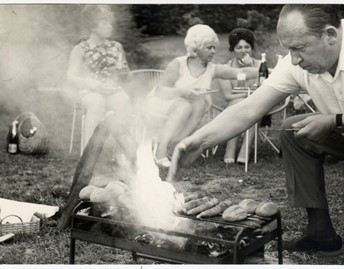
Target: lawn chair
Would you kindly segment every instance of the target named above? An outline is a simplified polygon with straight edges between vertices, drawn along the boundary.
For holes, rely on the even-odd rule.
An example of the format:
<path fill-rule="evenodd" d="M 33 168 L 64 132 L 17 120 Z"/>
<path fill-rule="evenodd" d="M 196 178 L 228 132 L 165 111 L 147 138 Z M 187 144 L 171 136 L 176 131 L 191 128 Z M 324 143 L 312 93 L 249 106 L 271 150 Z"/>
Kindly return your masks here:
<path fill-rule="evenodd" d="M 260 135 L 263 142 L 268 142 L 277 153 L 280 154 L 280 150 L 279 149 L 273 142 L 269 137 L 268 134 L 269 128 L 265 128 L 265 130 L 262 128 L 258 128 L 257 123 L 255 126 L 255 141 L 254 148 L 255 146 L 254 157 L 254 161 L 256 164 L 257 160 L 257 133 L 259 132 Z M 290 101 L 290 96 L 288 96 L 281 105 L 276 106 L 275 108 L 270 111 L 267 115 L 271 115 L 279 113 L 279 112 L 283 112 L 283 122 L 286 118 L 286 109 Z"/>
<path fill-rule="evenodd" d="M 74 100 L 73 105 L 73 113 L 72 122 L 71 135 L 69 148 L 69 152 L 70 154 L 72 153 L 74 140 L 76 124 L 76 120 L 77 114 L 81 114 L 81 129 L 80 134 L 81 132 L 80 151 L 80 156 L 82 155 L 83 151 L 84 137 L 83 133 L 84 125 L 85 112 L 82 106 L 80 98 L 78 98 Z"/>
<path fill-rule="evenodd" d="M 294 107 L 295 111 L 299 111 L 299 113 L 306 113 L 307 111 L 308 110 L 313 113 L 317 112 L 316 111 L 312 106 L 312 100 L 308 93 L 304 91 L 301 91 L 293 96 Z M 299 109 L 298 106 L 301 106 Z M 295 103 L 296 102 L 298 103 Z"/>
<path fill-rule="evenodd" d="M 134 98 L 144 98 L 148 93 L 150 91 L 159 84 L 164 73 L 164 71 L 163 70 L 153 69 L 137 69 L 139 70 L 135 70 L 131 71 L 131 74 L 136 83 L 140 86 L 140 89 L 134 89 L 136 90 L 131 93 L 134 95 Z"/>

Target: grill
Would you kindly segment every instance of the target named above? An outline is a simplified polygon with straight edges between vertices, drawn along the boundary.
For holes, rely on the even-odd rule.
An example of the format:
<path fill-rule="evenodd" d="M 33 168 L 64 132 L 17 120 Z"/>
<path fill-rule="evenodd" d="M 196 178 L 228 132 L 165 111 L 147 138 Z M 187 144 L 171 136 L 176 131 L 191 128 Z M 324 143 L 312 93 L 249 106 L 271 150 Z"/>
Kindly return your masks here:
<path fill-rule="evenodd" d="M 248 256 L 264 249 L 264 245 L 272 240 L 277 239 L 278 264 L 282 264 L 282 238 L 281 217 L 279 212 L 275 215 L 268 218 L 251 215 L 245 220 L 237 222 L 224 221 L 221 216 L 204 219 L 197 219 L 193 217 L 182 215 L 176 215 L 170 216 L 171 220 L 190 225 L 195 229 L 184 229 L 180 227 L 172 229 L 164 229 L 141 225 L 129 218 L 123 218 L 127 209 L 121 207 L 119 212 L 124 213 L 110 218 L 104 218 L 83 213 L 93 206 L 90 202 L 80 202 L 74 209 L 72 213 L 71 229 L 70 264 L 75 264 L 76 240 L 84 241 L 111 247 L 132 252 L 133 257 L 135 261 L 140 257 L 162 262 L 177 264 L 243 264 Z"/>

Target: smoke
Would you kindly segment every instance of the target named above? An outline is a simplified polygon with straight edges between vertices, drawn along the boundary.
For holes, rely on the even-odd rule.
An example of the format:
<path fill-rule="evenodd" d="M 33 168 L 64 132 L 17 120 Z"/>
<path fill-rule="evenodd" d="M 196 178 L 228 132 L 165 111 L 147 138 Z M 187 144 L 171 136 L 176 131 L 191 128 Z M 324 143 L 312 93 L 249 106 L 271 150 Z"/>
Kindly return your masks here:
<path fill-rule="evenodd" d="M 51 137 L 57 126 L 63 124 L 61 119 L 66 119 L 61 114 L 69 111 L 66 107 L 66 102 L 59 96 L 59 90 L 64 87 L 65 74 L 71 49 L 80 37 L 78 25 L 80 5 L 20 5 L 0 4 L 0 11 L 0 114 L 1 120 L 0 131 L 7 131 L 7 125 L 23 111 L 33 111 L 47 128 Z M 54 138 L 59 137 L 57 143 L 65 143 L 68 131 L 61 136 L 55 135 Z M 43 89 L 54 89 L 54 91 L 37 92 Z"/>
<path fill-rule="evenodd" d="M 65 82 L 70 52 L 75 45 L 83 38 L 87 38 L 89 33 L 80 24 L 80 12 L 85 5 L 69 4 L 18 4 L 14 5 L 6 4 L 0 4 L 0 116 L 6 114 L 13 120 L 20 112 L 27 111 L 35 112 L 39 119 L 45 124 L 51 124 L 54 129 L 46 128 L 59 133 L 54 136 L 61 140 L 68 139 L 68 132 L 62 128 L 55 130 L 58 125 L 66 125 L 65 119 L 71 119 L 73 94 L 73 89 L 67 88 Z M 117 23 L 126 23 L 117 13 L 126 11 L 124 6 L 113 6 L 112 8 L 118 18 Z M 114 27 L 114 37 L 119 36 L 125 27 Z M 135 93 L 142 92 L 142 88 L 148 88 L 142 84 L 132 89 Z"/>
<path fill-rule="evenodd" d="M 66 68 L 69 53 L 72 46 L 72 41 L 71 36 L 78 36 L 77 20 L 71 18 L 75 18 L 76 10 L 75 6 L 61 5 L 0 5 L 0 55 L 1 59 L 0 68 L 0 79 L 9 89 L 21 89 L 31 87 L 36 87 L 40 88 L 61 86 Z M 67 15 L 71 17 L 66 19 Z"/>

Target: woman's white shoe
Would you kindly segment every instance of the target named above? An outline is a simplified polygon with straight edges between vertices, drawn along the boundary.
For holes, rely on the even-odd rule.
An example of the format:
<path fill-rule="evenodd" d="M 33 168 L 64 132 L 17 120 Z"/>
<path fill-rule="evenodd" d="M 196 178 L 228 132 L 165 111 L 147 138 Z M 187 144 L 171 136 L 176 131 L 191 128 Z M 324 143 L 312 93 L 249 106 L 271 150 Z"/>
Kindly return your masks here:
<path fill-rule="evenodd" d="M 156 164 L 160 167 L 168 168 L 172 165 L 171 164 L 170 160 L 166 157 L 165 158 L 159 159 L 160 160 L 155 159 Z"/>
<path fill-rule="evenodd" d="M 166 157 L 159 159 L 156 158 L 156 152 L 158 147 L 158 143 L 154 141 L 153 142 L 153 147 L 152 151 L 154 160 L 157 166 L 158 165 L 159 167 L 168 168 L 171 166 L 171 164 L 170 160 Z"/>
<path fill-rule="evenodd" d="M 246 159 L 241 157 L 238 157 L 237 159 L 237 163 L 241 164 L 245 164 L 246 163 Z"/>

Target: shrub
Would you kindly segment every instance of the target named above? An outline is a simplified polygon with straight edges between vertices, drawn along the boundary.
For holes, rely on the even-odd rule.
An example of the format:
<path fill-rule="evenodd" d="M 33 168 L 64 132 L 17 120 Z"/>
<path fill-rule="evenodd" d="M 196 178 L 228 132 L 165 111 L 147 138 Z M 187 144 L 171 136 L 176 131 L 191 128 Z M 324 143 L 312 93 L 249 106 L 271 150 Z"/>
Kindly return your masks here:
<path fill-rule="evenodd" d="M 265 31 L 267 30 L 269 25 L 270 25 L 271 20 L 269 17 L 265 16 L 261 13 L 255 10 L 251 10 L 247 12 L 248 17 L 247 19 L 239 18 L 237 20 L 237 26 L 247 28 L 252 30 Z"/>
<path fill-rule="evenodd" d="M 257 10 L 257 13 L 265 17 L 269 18 L 271 23 L 267 26 L 269 30 L 275 28 L 279 11 L 282 5 L 269 5 L 263 4 L 257 5 L 247 4 L 243 5 L 235 4 L 200 4 L 190 5 L 174 4 L 152 5 L 132 5 L 131 9 L 136 23 L 140 27 L 144 28 L 144 33 L 151 35 L 165 35 L 183 33 L 179 29 L 188 28 L 193 25 L 187 18 L 191 16 L 191 18 L 209 25 L 218 33 L 226 33 L 237 27 L 237 18 L 245 18 L 249 10 Z"/>

